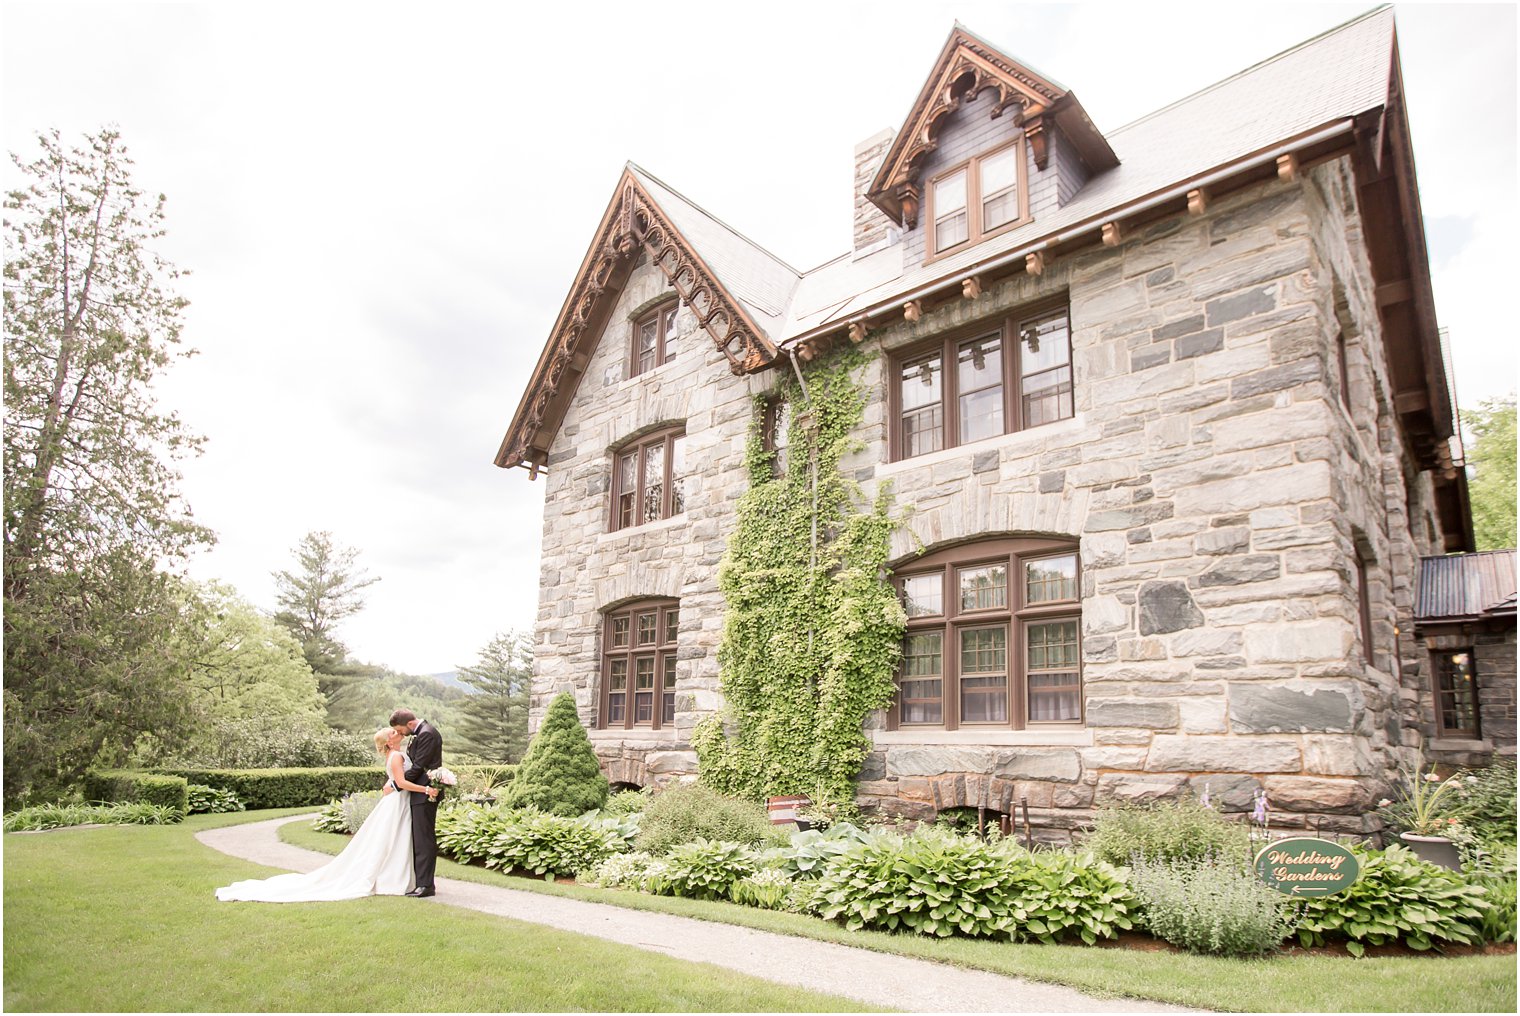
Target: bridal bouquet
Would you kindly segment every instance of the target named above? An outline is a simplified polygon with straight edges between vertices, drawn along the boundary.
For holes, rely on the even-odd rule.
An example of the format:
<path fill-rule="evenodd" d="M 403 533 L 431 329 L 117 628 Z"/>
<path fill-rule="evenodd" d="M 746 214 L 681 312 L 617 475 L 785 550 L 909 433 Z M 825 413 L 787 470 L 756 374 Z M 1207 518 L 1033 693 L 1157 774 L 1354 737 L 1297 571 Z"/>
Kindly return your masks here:
<path fill-rule="evenodd" d="M 431 785 L 437 787 L 454 787 L 457 783 L 457 777 L 453 772 L 443 766 L 426 772 Z"/>

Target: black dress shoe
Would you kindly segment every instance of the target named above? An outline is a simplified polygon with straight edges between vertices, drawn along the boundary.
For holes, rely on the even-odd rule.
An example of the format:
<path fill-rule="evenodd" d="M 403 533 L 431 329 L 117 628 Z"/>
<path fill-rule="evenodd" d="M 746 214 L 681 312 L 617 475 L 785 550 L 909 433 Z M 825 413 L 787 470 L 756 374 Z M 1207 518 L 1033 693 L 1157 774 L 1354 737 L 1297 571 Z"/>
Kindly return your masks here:
<path fill-rule="evenodd" d="M 418 887 L 402 895 L 415 898 L 422 898 L 431 897 L 436 894 L 433 887 Z"/>

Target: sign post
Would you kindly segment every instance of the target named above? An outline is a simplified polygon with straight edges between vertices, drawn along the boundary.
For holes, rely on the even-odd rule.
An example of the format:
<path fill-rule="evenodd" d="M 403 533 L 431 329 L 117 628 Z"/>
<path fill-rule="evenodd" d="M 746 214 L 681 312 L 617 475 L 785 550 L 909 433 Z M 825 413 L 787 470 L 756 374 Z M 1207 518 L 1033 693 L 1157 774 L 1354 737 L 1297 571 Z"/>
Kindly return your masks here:
<path fill-rule="evenodd" d="M 1254 868 L 1259 877 L 1271 888 L 1297 898 L 1324 897 L 1348 888 L 1359 876 L 1359 862 L 1348 848 L 1328 840 L 1305 837 L 1277 841 L 1263 848 L 1255 857 Z"/>

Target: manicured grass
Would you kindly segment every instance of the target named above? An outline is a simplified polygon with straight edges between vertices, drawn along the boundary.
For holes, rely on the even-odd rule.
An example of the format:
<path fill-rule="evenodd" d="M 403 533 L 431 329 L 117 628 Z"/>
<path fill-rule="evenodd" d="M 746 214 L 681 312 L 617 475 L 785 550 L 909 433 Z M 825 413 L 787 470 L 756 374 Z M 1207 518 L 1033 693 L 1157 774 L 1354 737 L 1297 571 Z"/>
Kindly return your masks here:
<path fill-rule="evenodd" d="M 4 836 L 4 1005 L 12 1011 L 860 1011 L 856 1002 L 772 983 L 626 946 L 453 907 L 424 905 L 394 897 L 311 904 L 220 903 L 213 888 L 274 871 L 218 853 L 194 840 L 194 831 L 310 809 L 193 817 L 177 826 L 76 829 Z"/>
<path fill-rule="evenodd" d="M 690 900 L 516 878 L 440 859 L 440 876 L 733 924 L 1071 986 L 1096 995 L 1126 995 L 1206 1009 L 1254 1012 L 1408 1012 L 1439 1011 L 1514 1012 L 1516 1008 L 1516 961 L 1514 955 L 1376 957 L 1363 959 L 1290 953 L 1257 960 L 1213 958 L 1174 952 L 1008 943 L 966 939 L 932 939 L 914 935 L 847 931 L 838 925 L 805 916 L 759 910 L 727 903 Z M 281 838 L 300 846 L 335 854 L 347 843 L 347 836 L 315 832 L 302 821 L 282 826 Z"/>

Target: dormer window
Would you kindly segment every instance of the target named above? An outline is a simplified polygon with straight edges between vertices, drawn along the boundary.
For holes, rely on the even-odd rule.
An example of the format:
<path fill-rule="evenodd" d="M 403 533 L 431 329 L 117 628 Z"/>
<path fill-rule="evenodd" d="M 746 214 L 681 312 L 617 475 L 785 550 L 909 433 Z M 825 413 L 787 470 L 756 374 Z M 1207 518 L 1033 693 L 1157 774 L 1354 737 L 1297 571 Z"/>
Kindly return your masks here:
<path fill-rule="evenodd" d="M 1022 138 L 995 151 L 975 158 L 933 179 L 928 189 L 928 217 L 930 224 L 927 256 L 931 259 L 953 252 L 1029 220 L 1023 165 L 1023 142 Z"/>
<path fill-rule="evenodd" d="M 636 320 L 633 328 L 628 375 L 632 377 L 645 373 L 674 358 L 676 350 L 676 319 L 679 303 L 673 300 L 658 307 Z"/>

